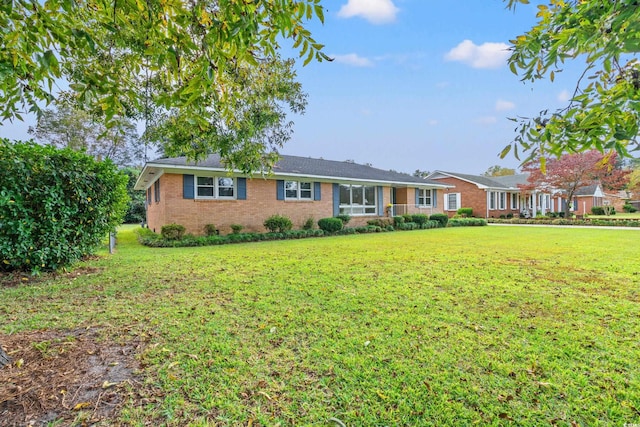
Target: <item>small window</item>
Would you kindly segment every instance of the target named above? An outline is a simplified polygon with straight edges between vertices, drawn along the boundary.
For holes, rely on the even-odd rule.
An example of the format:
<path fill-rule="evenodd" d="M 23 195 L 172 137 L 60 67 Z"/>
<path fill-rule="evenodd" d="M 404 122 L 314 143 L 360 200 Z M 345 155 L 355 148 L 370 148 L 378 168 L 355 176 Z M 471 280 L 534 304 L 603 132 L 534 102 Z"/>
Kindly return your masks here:
<path fill-rule="evenodd" d="M 234 179 L 227 177 L 223 178 L 218 178 L 218 198 L 234 198 Z"/>
<path fill-rule="evenodd" d="M 446 194 L 446 206 L 448 211 L 456 211 L 461 207 L 460 194 L 461 193 L 450 193 Z"/>
<path fill-rule="evenodd" d="M 514 209 L 518 209 L 518 194 L 516 193 L 511 193 L 511 198 L 510 196 L 511 202 L 511 209 L 516 210 Z"/>
<path fill-rule="evenodd" d="M 157 203 L 161 202 L 160 201 L 160 183 L 159 178 L 154 184 L 154 201 Z"/>
<path fill-rule="evenodd" d="M 197 177 L 196 182 L 196 197 L 204 199 L 231 199 L 235 197 L 235 182 L 234 178 L 226 177 Z"/>
<path fill-rule="evenodd" d="M 419 206 L 424 206 L 428 207 L 432 206 L 432 190 L 430 189 L 419 189 L 418 192 L 418 202 Z"/>
<path fill-rule="evenodd" d="M 286 181 L 284 182 L 285 189 L 285 200 L 313 200 L 312 182 Z"/>
<path fill-rule="evenodd" d="M 215 194 L 215 190 L 214 179 L 213 177 L 197 177 L 197 197 L 213 198 Z"/>
<path fill-rule="evenodd" d="M 504 192 L 500 192 L 499 195 L 499 209 L 501 210 L 505 210 L 506 208 L 506 193 Z"/>

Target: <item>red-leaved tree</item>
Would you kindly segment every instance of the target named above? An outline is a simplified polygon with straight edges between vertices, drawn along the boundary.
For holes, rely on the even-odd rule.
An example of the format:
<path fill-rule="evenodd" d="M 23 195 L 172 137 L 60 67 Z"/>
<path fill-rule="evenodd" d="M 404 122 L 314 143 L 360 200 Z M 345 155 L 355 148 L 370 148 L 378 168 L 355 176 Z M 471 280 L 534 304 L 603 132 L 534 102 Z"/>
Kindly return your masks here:
<path fill-rule="evenodd" d="M 564 155 L 559 158 L 546 160 L 543 170 L 541 159 L 539 158 L 524 165 L 522 170 L 529 173 L 528 184 L 519 186 L 522 190 L 527 191 L 537 190 L 551 193 L 555 191 L 562 191 L 567 201 L 571 201 L 579 188 L 599 183 L 604 189 L 615 190 L 621 190 L 628 181 L 629 171 L 621 168 L 616 152 L 606 153 L 594 150 L 584 152 Z M 569 202 L 565 206 L 565 217 L 569 217 Z"/>

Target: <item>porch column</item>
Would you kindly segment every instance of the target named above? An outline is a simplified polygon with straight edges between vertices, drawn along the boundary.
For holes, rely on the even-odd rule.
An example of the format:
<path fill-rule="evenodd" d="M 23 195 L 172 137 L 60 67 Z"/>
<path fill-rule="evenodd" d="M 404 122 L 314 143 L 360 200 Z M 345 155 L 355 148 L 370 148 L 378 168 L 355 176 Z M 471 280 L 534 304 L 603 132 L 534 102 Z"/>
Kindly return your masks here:
<path fill-rule="evenodd" d="M 489 190 L 485 190 L 486 194 L 486 202 L 485 200 L 486 207 L 486 211 L 485 218 L 489 218 L 490 196 L 490 192 Z"/>
<path fill-rule="evenodd" d="M 531 198 L 532 200 L 532 218 L 535 218 L 537 213 L 537 201 L 538 195 L 537 191 L 534 191 Z"/>

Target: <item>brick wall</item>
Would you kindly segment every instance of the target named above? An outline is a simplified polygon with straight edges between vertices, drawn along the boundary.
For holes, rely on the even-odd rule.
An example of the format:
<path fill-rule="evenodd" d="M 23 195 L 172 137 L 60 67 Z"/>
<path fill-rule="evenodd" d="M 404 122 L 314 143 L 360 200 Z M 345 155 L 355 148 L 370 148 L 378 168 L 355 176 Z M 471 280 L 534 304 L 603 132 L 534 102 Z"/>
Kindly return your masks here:
<path fill-rule="evenodd" d="M 231 233 L 231 224 L 241 224 L 244 231 L 262 232 L 266 231 L 263 225 L 264 220 L 274 214 L 284 215 L 291 219 L 295 228 L 300 228 L 307 218 L 312 217 L 316 220 L 325 217 L 332 216 L 332 184 L 322 183 L 321 188 L 322 201 L 290 201 L 276 200 L 276 181 L 257 178 L 247 180 L 247 200 L 204 200 L 183 198 L 183 176 L 178 174 L 164 174 L 161 178 L 161 191 L 162 195 L 160 203 L 152 203 L 147 214 L 149 229 L 159 232 L 162 225 L 175 222 L 184 226 L 188 233 L 203 234 L 205 225 L 214 224 L 222 234 Z"/>
<path fill-rule="evenodd" d="M 224 234 L 231 233 L 231 224 L 241 224 L 245 232 L 265 232 L 263 221 L 273 214 L 285 215 L 291 219 L 296 229 L 300 228 L 308 218 L 319 219 L 333 216 L 333 183 L 321 183 L 321 201 L 292 201 L 276 200 L 276 180 L 267 180 L 260 178 L 246 179 L 247 200 L 203 200 L 183 198 L 183 176 L 179 174 L 167 174 L 160 176 L 160 187 L 161 197 L 159 202 L 152 201 L 147 210 L 147 221 L 149 228 L 158 233 L 162 226 L 171 223 L 176 223 L 185 226 L 187 232 L 198 235 L 203 234 L 205 225 L 213 224 Z M 405 203 L 409 206 L 411 213 L 432 213 L 415 208 L 415 188 L 399 189 L 396 194 L 398 203 Z M 379 216 L 353 216 L 348 226 L 366 225 L 367 220 L 379 218 Z M 391 199 L 391 187 L 383 187 L 383 204 L 386 208 Z M 438 190 L 438 207 L 433 209 L 433 213 L 442 212 L 442 190 Z M 383 218 L 388 216 L 386 209 Z"/>
<path fill-rule="evenodd" d="M 475 184 L 452 177 L 438 178 L 437 182 L 453 185 L 456 187 L 438 193 L 460 193 L 461 208 L 473 208 L 473 217 L 486 218 L 488 213 L 488 217 L 493 217 L 497 218 L 501 216 L 511 214 L 515 215 L 519 213 L 519 209 L 511 209 L 511 193 L 506 192 L 506 209 L 502 210 L 498 209 L 487 211 L 487 192 L 483 189 L 478 188 Z M 439 195 L 438 205 L 444 204 L 444 196 Z M 457 213 L 456 211 L 444 211 L 451 217 Z M 498 201 L 496 201 L 496 206 L 499 206 Z"/>
<path fill-rule="evenodd" d="M 420 207 L 416 206 L 415 187 L 410 187 L 406 188 L 396 188 L 396 204 L 400 205 L 396 210 L 398 214 L 416 214 L 420 213 L 430 215 L 436 213 L 444 213 L 443 197 L 444 191 L 441 189 L 437 189 L 436 194 L 437 202 L 436 207 Z"/>

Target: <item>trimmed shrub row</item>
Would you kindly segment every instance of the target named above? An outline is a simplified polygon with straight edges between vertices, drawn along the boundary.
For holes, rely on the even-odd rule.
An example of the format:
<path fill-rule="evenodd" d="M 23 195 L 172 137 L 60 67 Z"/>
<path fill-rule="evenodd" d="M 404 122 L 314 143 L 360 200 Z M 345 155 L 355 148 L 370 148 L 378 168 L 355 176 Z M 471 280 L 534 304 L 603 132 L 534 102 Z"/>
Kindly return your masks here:
<path fill-rule="evenodd" d="M 488 222 L 484 219 L 480 218 L 455 218 L 450 220 L 448 224 L 450 227 L 473 226 L 486 226 Z"/>
<path fill-rule="evenodd" d="M 380 227 L 367 225 L 369 226 L 343 228 L 335 232 L 328 233 L 321 229 L 309 230 L 290 230 L 285 232 L 251 233 L 246 233 L 230 234 L 223 236 L 216 235 L 202 236 L 184 235 L 180 240 L 172 239 L 167 239 L 162 236 L 146 228 L 141 228 L 137 231 L 138 235 L 138 241 L 145 246 L 154 247 L 188 247 L 218 245 L 236 243 L 281 240 L 286 240 L 316 237 L 370 233 L 389 231 L 393 231 L 393 227 L 386 229 Z"/>
<path fill-rule="evenodd" d="M 318 219 L 319 229 L 306 228 L 313 219 L 307 221 L 302 230 L 295 230 L 271 231 L 267 233 L 240 233 L 239 230 L 225 236 L 219 236 L 214 225 L 208 224 L 205 228 L 207 235 L 201 236 L 185 235 L 183 226 L 176 224 L 170 224 L 162 227 L 162 231 L 159 235 L 146 228 L 138 230 L 138 240 L 144 245 L 154 247 L 182 247 L 215 245 L 233 243 L 293 239 L 328 236 L 333 235 L 344 235 L 368 233 L 387 232 L 398 230 L 411 230 L 440 228 L 449 221 L 447 215 L 441 214 L 435 214 L 428 217 L 423 214 L 398 216 L 392 219 L 378 218 L 370 220 L 366 226 L 350 227 L 343 226 L 351 219 L 348 215 Z M 270 218 L 271 228 L 276 230 L 280 227 L 286 228 L 290 222 L 282 220 L 288 218 L 275 215 Z M 486 221 L 470 217 L 468 220 L 460 221 L 451 224 L 452 226 L 479 225 L 486 225 Z"/>
<path fill-rule="evenodd" d="M 584 219 L 580 220 L 576 219 L 522 219 L 518 218 L 508 219 L 499 219 L 491 218 L 486 221 L 489 223 L 526 224 L 558 225 L 574 225 L 597 226 L 615 226 L 636 227 L 640 227 L 640 220 L 618 220 L 596 219 Z"/>

